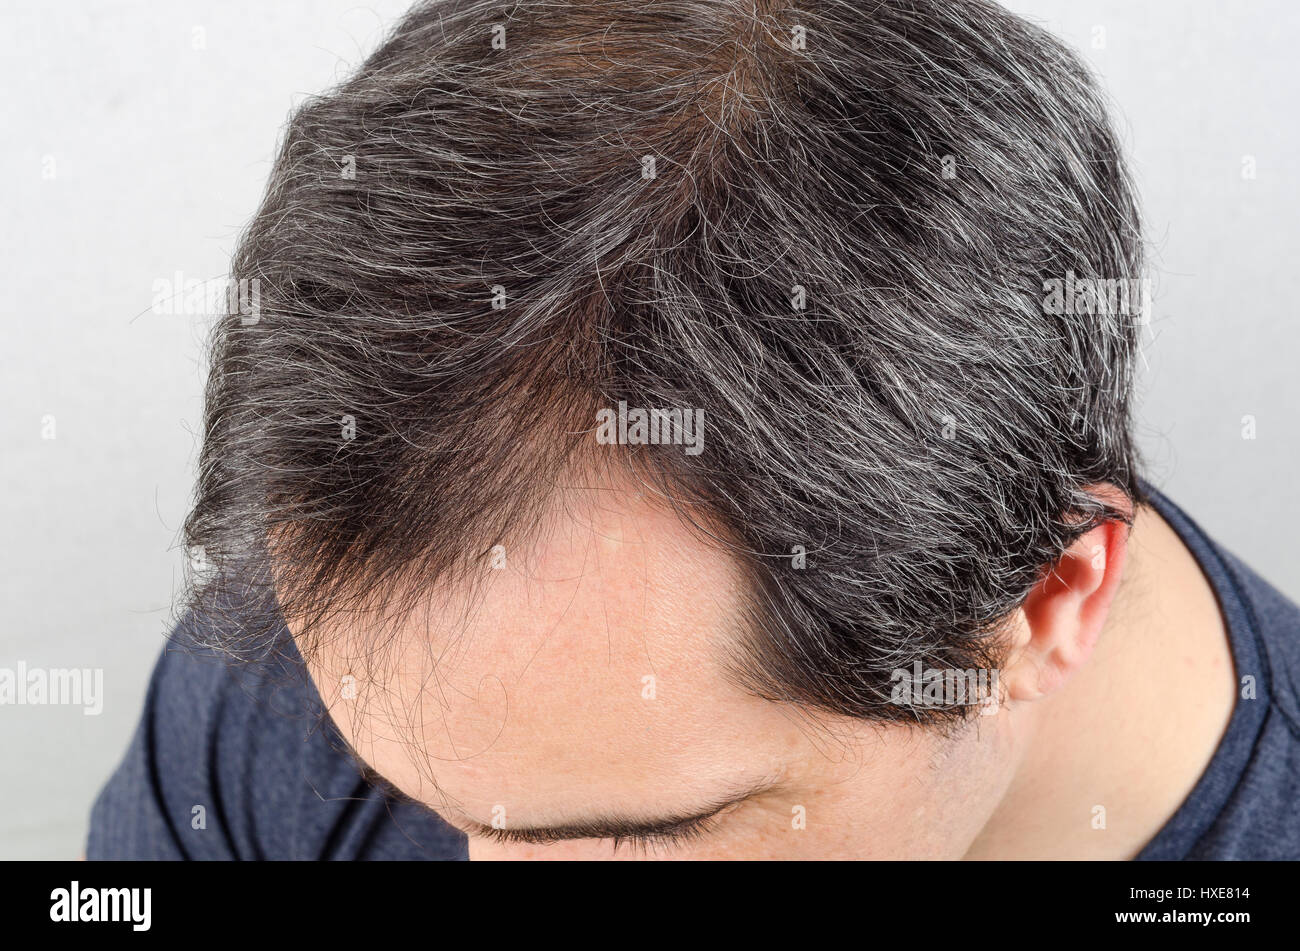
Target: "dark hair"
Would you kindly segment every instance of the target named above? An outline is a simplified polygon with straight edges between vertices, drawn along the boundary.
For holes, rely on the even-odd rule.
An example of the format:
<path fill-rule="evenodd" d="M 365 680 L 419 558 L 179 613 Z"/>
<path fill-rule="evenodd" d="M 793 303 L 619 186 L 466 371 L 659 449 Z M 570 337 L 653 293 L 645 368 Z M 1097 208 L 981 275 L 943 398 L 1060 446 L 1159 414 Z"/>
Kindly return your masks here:
<path fill-rule="evenodd" d="M 861 718 L 930 721 L 965 712 L 891 704 L 891 672 L 913 665 L 970 671 L 997 666 L 1000 625 L 1076 538 L 1102 521 L 1128 517 L 1090 487 L 1109 482 L 1139 501 L 1128 409 L 1139 323 L 1111 306 L 1044 306 L 1052 282 L 1133 280 L 1143 272 L 1139 214 L 1104 103 L 1080 61 L 1050 35 L 984 0 L 811 0 L 797 7 L 767 0 L 652 2 L 421 2 L 350 80 L 299 108 L 288 126 L 263 203 L 234 256 L 233 275 L 260 287 L 257 313 L 236 309 L 215 328 L 197 499 L 185 535 L 211 567 L 193 580 L 191 604 L 215 644 L 244 655 L 267 649 L 284 616 L 298 618 L 304 645 L 325 618 L 364 606 L 398 615 L 437 579 L 472 578 L 494 546 L 532 530 L 569 471 L 625 465 L 739 559 L 750 582 L 746 622 L 733 673 L 760 695 Z M 694 456 L 678 445 L 598 446 L 596 412 L 619 405 L 703 410 L 708 448 Z"/>

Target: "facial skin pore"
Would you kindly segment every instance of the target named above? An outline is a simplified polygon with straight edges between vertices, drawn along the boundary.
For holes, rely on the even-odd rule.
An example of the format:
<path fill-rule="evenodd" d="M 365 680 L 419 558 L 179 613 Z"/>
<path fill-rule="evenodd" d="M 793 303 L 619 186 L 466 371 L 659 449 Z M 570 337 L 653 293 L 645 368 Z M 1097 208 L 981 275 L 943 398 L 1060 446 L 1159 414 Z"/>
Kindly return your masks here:
<path fill-rule="evenodd" d="M 732 560 L 635 487 L 604 485 L 574 492 L 533 543 L 505 552 L 504 567 L 485 568 L 475 584 L 436 590 L 376 648 L 367 622 L 329 631 L 307 656 L 309 670 L 334 722 L 359 756 L 393 785 L 468 833 L 471 859 L 602 859 L 606 858 L 793 859 L 1131 858 L 1191 791 L 1223 732 L 1235 697 L 1231 659 L 1213 596 L 1188 552 L 1155 512 L 1139 511 L 1134 527 L 1106 524 L 1080 539 L 1009 621 L 1012 647 L 999 677 L 1003 702 L 953 734 L 825 716 L 752 696 L 731 682 L 725 666 L 746 592 Z M 1105 809 L 1106 829 L 1096 829 L 1097 805 Z"/>

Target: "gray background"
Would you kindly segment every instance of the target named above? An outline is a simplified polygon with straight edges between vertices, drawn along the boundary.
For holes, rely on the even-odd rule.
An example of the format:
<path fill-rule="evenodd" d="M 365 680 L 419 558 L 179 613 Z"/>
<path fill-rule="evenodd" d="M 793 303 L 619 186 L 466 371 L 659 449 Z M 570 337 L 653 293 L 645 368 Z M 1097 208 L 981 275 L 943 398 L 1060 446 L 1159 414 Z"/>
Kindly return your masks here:
<path fill-rule="evenodd" d="M 0 264 L 5 278 L 0 300 L 0 443 L 3 447 L 0 666 L 102 667 L 106 698 L 102 716 L 84 716 L 78 707 L 0 707 L 0 858 L 73 858 L 81 851 L 89 804 L 129 739 L 182 569 L 175 537 L 190 498 L 200 406 L 204 318 L 152 314 L 153 281 L 181 272 L 200 279 L 224 276 L 235 239 L 258 202 L 279 130 L 293 104 L 346 75 L 408 2 L 227 2 L 8 2 L 0 15 L 0 121 L 8 144 L 0 153 Z M 1298 513 L 1294 482 L 1300 385 L 1293 367 L 1300 331 L 1288 287 L 1300 257 L 1296 37 L 1300 4 L 1287 0 L 1013 0 L 1011 8 L 1042 22 L 1085 54 L 1105 78 L 1142 188 L 1155 255 L 1156 298 L 1140 407 L 1140 432 L 1151 478 L 1284 591 L 1300 598 L 1300 561 L 1288 536 Z M 1257 440 L 1242 440 L 1242 416 L 1257 417 Z M 53 414 L 58 438 L 41 439 L 41 419 Z M 1257 179 L 1242 179 L 1243 157 L 1257 161 Z M 42 177 L 44 157 L 54 156 L 56 177 Z M 1093 48 L 1098 26 L 1105 28 L 1105 48 Z"/>

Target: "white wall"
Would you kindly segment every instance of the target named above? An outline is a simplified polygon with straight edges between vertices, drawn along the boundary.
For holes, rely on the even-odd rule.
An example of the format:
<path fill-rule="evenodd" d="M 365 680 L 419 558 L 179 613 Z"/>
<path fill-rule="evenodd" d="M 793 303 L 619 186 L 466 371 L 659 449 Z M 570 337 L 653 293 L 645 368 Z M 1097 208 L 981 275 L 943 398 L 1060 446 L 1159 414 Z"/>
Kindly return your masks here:
<path fill-rule="evenodd" d="M 189 500 L 200 410 L 202 318 L 151 313 L 153 282 L 181 271 L 188 277 L 221 277 L 237 236 L 259 199 L 278 132 L 293 103 L 343 77 L 407 4 L 404 0 L 359 5 L 353 0 L 171 0 L 167 3 L 7 0 L 0 14 L 0 120 L 8 146 L 0 151 L 0 267 L 5 278 L 0 300 L 0 443 L 3 447 L 0 666 L 103 667 L 105 711 L 95 718 L 68 707 L 0 707 L 0 858 L 75 856 L 81 850 L 90 800 L 122 752 L 137 716 L 149 667 L 161 644 L 182 561 L 175 537 Z M 1160 281 L 1140 428 L 1153 476 L 1212 531 L 1291 595 L 1300 597 L 1300 563 L 1291 546 L 1300 383 L 1293 368 L 1300 332 L 1286 283 L 1300 248 L 1295 38 L 1300 6 L 1288 0 L 1016 0 L 1013 9 L 1043 21 L 1093 60 L 1117 100 L 1147 204 Z M 1258 439 L 1241 440 L 1241 417 L 1258 418 Z M 1244 155 L 1257 158 L 1258 179 L 1242 180 Z M 40 438 L 45 416 L 55 416 L 56 439 Z M 1091 48 L 1097 25 L 1106 27 L 1105 49 Z M 53 156 L 55 177 L 43 178 L 46 156 Z"/>

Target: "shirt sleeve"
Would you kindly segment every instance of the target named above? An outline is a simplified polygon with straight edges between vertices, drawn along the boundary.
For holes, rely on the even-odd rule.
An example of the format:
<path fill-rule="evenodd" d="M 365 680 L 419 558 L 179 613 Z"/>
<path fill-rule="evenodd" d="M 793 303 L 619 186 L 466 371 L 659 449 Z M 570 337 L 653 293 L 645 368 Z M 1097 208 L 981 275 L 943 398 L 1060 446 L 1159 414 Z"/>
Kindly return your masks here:
<path fill-rule="evenodd" d="M 140 720 L 126 753 L 92 806 L 86 854 L 89 860 L 276 860 L 465 859 L 465 837 L 424 807 L 368 781 L 323 710 L 295 652 L 281 651 L 274 663 L 246 664 L 188 644 L 185 637 L 174 634 L 154 668 Z"/>

